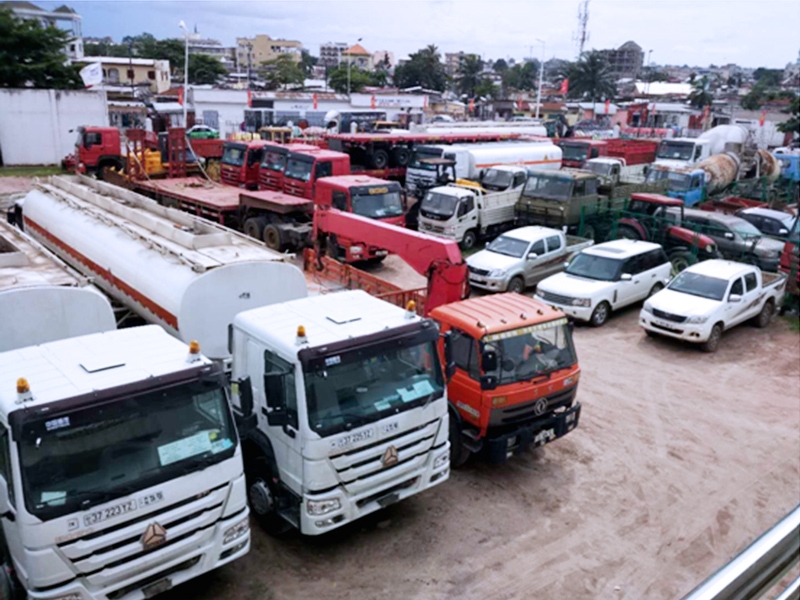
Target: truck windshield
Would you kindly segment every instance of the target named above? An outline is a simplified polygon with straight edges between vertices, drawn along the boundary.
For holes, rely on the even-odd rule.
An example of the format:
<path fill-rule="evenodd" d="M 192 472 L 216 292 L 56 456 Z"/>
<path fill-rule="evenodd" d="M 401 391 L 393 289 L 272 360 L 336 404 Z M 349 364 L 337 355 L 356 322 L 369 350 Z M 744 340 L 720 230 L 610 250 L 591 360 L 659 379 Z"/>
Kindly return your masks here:
<path fill-rule="evenodd" d="M 528 247 L 530 242 L 522 240 L 505 235 L 501 235 L 494 240 L 487 246 L 487 250 L 493 252 L 517 258 L 522 258 Z"/>
<path fill-rule="evenodd" d="M 426 170 L 431 171 L 436 171 L 436 166 L 432 164 L 427 164 L 419 161 L 427 159 L 442 158 L 442 150 L 433 148 L 417 148 L 413 153 L 409 164 L 409 168 Z"/>
<path fill-rule="evenodd" d="M 285 176 L 289 178 L 299 180 L 305 182 L 309 181 L 312 173 L 313 163 L 313 158 L 301 158 L 297 156 L 290 155 L 287 161 L 285 169 Z"/>
<path fill-rule="evenodd" d="M 528 178 L 523 193 L 525 197 L 550 199 L 551 200 L 566 201 L 570 200 L 573 181 L 571 178 L 545 175 L 537 175 L 531 174 Z"/>
<path fill-rule="evenodd" d="M 397 341 L 324 359 L 331 365 L 314 369 L 305 373 L 305 381 L 309 423 L 311 429 L 323 437 L 379 420 L 383 417 L 417 407 L 442 396 L 444 387 L 437 351 L 433 339 L 425 342 L 398 346 Z"/>
<path fill-rule="evenodd" d="M 30 513 L 44 520 L 79 511 L 124 496 L 231 457 L 235 451 L 236 437 L 225 395 L 219 379 L 209 383 L 195 382 L 63 413 L 40 415 L 23 423 L 19 449 L 25 504 Z"/>
<path fill-rule="evenodd" d="M 513 179 L 513 175 L 511 172 L 494 169 L 489 169 L 485 174 L 481 181 L 484 188 L 493 191 L 500 191 L 508 189 L 512 185 Z"/>
<path fill-rule="evenodd" d="M 426 217 L 426 213 L 441 217 L 451 217 L 454 213 L 456 207 L 458 203 L 458 196 L 429 191 L 425 197 L 420 207 L 420 212 Z"/>
<path fill-rule="evenodd" d="M 570 263 L 565 272 L 571 275 L 592 279 L 604 281 L 615 281 L 618 277 L 623 261 L 595 255 L 583 252 L 578 254 Z"/>
<path fill-rule="evenodd" d="M 561 147 L 563 160 L 574 161 L 583 161 L 587 159 L 587 146 L 583 144 L 562 144 Z"/>
<path fill-rule="evenodd" d="M 606 177 L 611 175 L 612 168 L 611 164 L 588 161 L 583 168 L 596 174 L 601 176 Z"/>
<path fill-rule="evenodd" d="M 243 165 L 246 157 L 246 146 L 240 145 L 226 145 L 221 161 L 222 164 L 230 165 L 239 167 Z"/>
<path fill-rule="evenodd" d="M 678 292 L 709 299 L 719 301 L 723 300 L 728 285 L 728 281 L 723 279 L 711 277 L 695 273 L 684 271 L 677 275 L 673 281 L 668 285 L 668 289 Z"/>
<path fill-rule="evenodd" d="M 486 374 L 497 376 L 499 385 L 528 380 L 570 367 L 576 363 L 577 359 L 566 319 L 562 319 L 545 324 L 531 326 L 508 332 L 487 336 L 483 338 L 484 347 L 489 346 L 496 348 L 498 356 L 498 367 L 496 371 Z"/>
<path fill-rule="evenodd" d="M 355 214 L 371 218 L 385 218 L 399 216 L 404 213 L 403 206 L 399 191 L 387 191 L 384 193 L 357 195 L 352 195 L 352 207 Z"/>
<path fill-rule="evenodd" d="M 691 159 L 694 148 L 694 143 L 690 142 L 664 140 L 660 143 L 656 158 L 659 159 L 666 159 L 687 161 Z"/>
<path fill-rule="evenodd" d="M 282 172 L 286 164 L 286 153 L 276 150 L 265 150 L 264 158 L 260 167 L 271 171 Z"/>

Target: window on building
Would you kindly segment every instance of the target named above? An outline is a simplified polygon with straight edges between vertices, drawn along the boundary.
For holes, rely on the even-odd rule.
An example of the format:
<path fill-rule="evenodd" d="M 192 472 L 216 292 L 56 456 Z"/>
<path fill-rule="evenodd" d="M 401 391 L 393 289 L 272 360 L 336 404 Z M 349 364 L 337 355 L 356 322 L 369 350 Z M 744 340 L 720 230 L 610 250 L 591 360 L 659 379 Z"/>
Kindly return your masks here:
<path fill-rule="evenodd" d="M 119 83 L 120 79 L 119 74 L 119 70 L 116 68 L 110 68 L 108 71 L 108 81 L 111 83 Z"/>
<path fill-rule="evenodd" d="M 134 73 L 133 69 L 127 69 L 127 79 L 132 81 L 133 79 L 134 81 Z"/>
<path fill-rule="evenodd" d="M 148 79 L 153 80 L 157 79 L 156 78 L 156 74 L 154 70 L 149 70 L 148 73 Z"/>

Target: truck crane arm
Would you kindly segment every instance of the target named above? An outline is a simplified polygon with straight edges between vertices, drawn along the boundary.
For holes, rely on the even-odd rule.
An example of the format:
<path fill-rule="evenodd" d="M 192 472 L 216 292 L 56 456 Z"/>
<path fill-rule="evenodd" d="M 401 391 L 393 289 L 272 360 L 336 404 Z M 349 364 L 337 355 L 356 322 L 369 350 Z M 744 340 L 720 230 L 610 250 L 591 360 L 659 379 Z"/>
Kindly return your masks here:
<path fill-rule="evenodd" d="M 318 208 L 314 212 L 314 238 L 318 256 L 323 255 L 328 236 L 341 236 L 360 244 L 376 246 L 398 255 L 417 272 L 427 277 L 427 290 L 425 306 L 426 314 L 438 306 L 465 299 L 467 292 L 467 266 L 455 241 L 442 239 L 388 224 L 372 219 L 334 209 Z"/>

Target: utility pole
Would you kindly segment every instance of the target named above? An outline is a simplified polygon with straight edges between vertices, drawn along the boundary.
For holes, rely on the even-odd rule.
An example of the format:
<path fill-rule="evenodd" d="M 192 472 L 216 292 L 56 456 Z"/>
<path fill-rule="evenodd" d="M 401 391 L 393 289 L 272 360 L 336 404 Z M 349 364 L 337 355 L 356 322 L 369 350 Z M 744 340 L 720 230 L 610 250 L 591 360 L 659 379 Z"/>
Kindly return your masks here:
<path fill-rule="evenodd" d="M 348 50 L 348 58 L 347 79 L 347 94 L 349 99 L 351 91 L 351 57 L 352 55 L 349 48 Z M 358 38 L 357 45 L 364 38 Z"/>
<path fill-rule="evenodd" d="M 537 94 L 537 101 L 535 114 L 535 118 L 539 120 L 540 112 L 541 96 L 543 81 L 543 77 L 545 54 L 545 41 L 538 38 L 537 37 L 536 41 L 542 44 L 542 55 L 541 62 L 539 68 L 539 78 Z"/>
<path fill-rule="evenodd" d="M 187 117 L 188 105 L 188 80 L 189 76 L 188 59 L 189 54 L 188 49 L 189 33 L 184 21 L 180 20 L 179 27 L 184 31 L 185 47 L 184 76 L 183 105 L 183 127 L 187 129 L 188 123 Z"/>
<path fill-rule="evenodd" d="M 584 51 L 585 43 L 589 40 L 588 23 L 589 12 L 588 11 L 589 0 L 582 0 L 579 5 L 578 14 L 578 31 L 573 34 L 573 40 L 579 45 L 578 58 L 580 58 Z"/>

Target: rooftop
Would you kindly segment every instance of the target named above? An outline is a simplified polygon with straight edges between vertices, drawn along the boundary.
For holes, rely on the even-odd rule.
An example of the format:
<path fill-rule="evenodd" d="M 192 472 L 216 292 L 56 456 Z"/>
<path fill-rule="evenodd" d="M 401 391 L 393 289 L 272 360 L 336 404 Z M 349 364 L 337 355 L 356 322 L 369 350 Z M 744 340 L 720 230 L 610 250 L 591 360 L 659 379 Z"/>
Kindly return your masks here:
<path fill-rule="evenodd" d="M 732 261 L 717 259 L 713 259 L 700 262 L 687 268 L 685 271 L 722 279 L 729 279 L 753 270 L 753 266 Z"/>
<path fill-rule="evenodd" d="M 585 253 L 623 260 L 643 253 L 652 250 L 660 248 L 660 245 L 654 243 L 638 240 L 620 239 L 591 246 L 583 251 Z"/>

